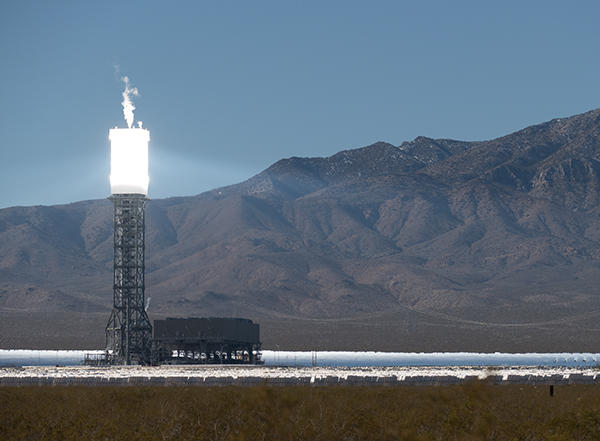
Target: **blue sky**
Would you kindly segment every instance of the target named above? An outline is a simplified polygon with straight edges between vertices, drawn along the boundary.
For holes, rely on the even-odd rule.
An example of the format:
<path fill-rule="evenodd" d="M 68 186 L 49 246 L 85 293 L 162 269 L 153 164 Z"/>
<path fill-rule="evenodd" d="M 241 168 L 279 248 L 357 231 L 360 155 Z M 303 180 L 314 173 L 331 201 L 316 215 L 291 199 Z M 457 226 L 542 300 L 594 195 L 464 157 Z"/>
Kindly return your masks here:
<path fill-rule="evenodd" d="M 329 2 L 88 1 L 6 1 L 0 4 L 0 206 L 54 204 L 108 196 L 109 150 L 108 129 L 125 125 L 122 115 L 120 75 L 127 75 L 142 94 L 135 99 L 136 115 L 150 131 L 150 198 L 189 195 L 247 179 L 279 159 L 292 156 L 328 156 L 340 150 L 364 146 L 382 140 L 396 145 L 420 135 L 469 140 L 491 139 L 535 123 L 583 112 L 600 106 L 598 85 L 600 34 L 597 29 L 600 2 L 509 1 Z"/>

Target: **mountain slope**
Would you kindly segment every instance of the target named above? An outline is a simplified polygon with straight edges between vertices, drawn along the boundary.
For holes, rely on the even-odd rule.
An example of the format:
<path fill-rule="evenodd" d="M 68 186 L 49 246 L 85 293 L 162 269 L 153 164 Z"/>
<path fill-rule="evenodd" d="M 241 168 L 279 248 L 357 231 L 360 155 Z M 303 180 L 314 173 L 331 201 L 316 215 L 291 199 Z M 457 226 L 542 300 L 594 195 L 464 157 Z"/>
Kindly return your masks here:
<path fill-rule="evenodd" d="M 149 201 L 147 227 L 147 294 L 151 299 L 151 311 L 157 314 L 220 314 L 278 318 L 294 317 L 331 318 L 407 310 L 456 323 L 535 323 L 587 314 L 600 306 L 596 285 L 600 271 L 599 175 L 600 171 L 600 109 L 572 117 L 552 120 L 491 141 L 468 142 L 422 138 L 396 146 L 381 142 L 362 148 L 343 151 L 328 158 L 292 158 L 281 160 L 248 181 L 190 197 Z M 86 201 L 63 206 L 6 208 L 0 211 L 0 311 L 107 311 L 111 301 L 112 235 L 112 210 L 109 201 Z"/>

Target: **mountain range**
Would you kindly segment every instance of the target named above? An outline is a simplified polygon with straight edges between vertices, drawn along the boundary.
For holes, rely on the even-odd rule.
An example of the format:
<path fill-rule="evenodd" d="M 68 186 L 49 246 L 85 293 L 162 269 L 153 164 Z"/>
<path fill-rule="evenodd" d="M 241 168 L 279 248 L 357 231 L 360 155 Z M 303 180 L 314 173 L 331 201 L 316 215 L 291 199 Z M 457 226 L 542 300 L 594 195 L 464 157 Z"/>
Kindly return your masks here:
<path fill-rule="evenodd" d="M 271 324 L 282 333 L 286 323 L 297 323 L 297 340 L 290 330 L 285 341 L 302 341 L 302 328 L 334 323 L 360 323 L 365 334 L 380 335 L 368 327 L 396 329 L 402 336 L 394 348 L 419 348 L 418 341 L 440 341 L 447 333 L 459 339 L 422 347 L 452 350 L 505 347 L 481 342 L 526 341 L 532 347 L 554 341 L 562 348 L 574 341 L 597 341 L 600 300 L 597 287 L 600 276 L 600 109 L 567 118 L 555 119 L 491 141 L 471 142 L 421 137 L 397 146 L 384 142 L 340 152 L 328 158 L 284 158 L 247 181 L 189 197 L 175 197 L 147 202 L 146 296 L 150 298 L 150 313 L 156 316 L 228 315 L 253 317 Z M 52 206 L 13 207 L 0 210 L 0 316 L 5 318 L 0 345 L 21 345 L 15 317 L 33 317 L 69 314 L 74 317 L 107 315 L 111 304 L 112 240 L 112 205 L 107 199 Z M 346 347 L 343 332 L 330 338 L 331 348 Z M 482 344 L 460 342 L 475 334 Z"/>

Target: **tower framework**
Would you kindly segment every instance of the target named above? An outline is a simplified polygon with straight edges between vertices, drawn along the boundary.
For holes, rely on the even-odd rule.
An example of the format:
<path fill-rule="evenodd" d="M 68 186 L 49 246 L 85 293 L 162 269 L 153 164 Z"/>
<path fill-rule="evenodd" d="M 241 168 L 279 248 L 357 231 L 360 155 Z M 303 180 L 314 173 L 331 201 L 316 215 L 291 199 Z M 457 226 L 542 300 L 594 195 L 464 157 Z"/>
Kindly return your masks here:
<path fill-rule="evenodd" d="M 113 308 L 106 329 L 107 361 L 112 364 L 146 364 L 150 362 L 150 357 L 152 337 L 152 327 L 145 309 L 145 207 L 147 199 L 143 194 L 113 194 L 110 198 L 114 206 L 114 239 Z"/>

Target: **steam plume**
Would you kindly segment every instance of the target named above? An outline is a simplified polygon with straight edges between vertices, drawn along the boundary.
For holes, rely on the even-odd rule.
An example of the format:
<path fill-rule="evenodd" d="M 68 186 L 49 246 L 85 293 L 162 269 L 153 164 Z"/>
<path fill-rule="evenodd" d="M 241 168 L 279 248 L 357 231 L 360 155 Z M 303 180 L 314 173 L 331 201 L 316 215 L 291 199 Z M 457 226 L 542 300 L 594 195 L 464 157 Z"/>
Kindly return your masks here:
<path fill-rule="evenodd" d="M 125 83 L 125 89 L 122 94 L 123 98 L 122 104 L 124 117 L 127 123 L 129 129 L 132 127 L 134 119 L 134 113 L 135 107 L 131 100 L 131 96 L 138 96 L 139 94 L 138 89 L 134 87 L 130 87 L 129 79 L 126 75 L 120 79 Z"/>

